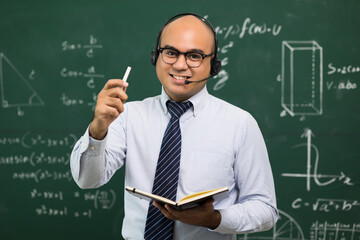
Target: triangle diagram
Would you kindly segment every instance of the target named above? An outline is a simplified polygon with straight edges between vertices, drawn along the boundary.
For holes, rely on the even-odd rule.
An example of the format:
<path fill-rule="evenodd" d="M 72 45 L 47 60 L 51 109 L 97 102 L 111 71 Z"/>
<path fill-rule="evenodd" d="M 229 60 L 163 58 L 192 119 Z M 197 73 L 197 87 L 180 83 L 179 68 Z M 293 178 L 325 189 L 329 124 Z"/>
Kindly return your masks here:
<path fill-rule="evenodd" d="M 31 85 L 11 62 L 3 53 L 0 53 L 0 83 L 1 99 L 1 103 L 4 108 L 12 107 L 29 106 L 41 106 L 45 104 L 40 97 L 36 92 Z"/>

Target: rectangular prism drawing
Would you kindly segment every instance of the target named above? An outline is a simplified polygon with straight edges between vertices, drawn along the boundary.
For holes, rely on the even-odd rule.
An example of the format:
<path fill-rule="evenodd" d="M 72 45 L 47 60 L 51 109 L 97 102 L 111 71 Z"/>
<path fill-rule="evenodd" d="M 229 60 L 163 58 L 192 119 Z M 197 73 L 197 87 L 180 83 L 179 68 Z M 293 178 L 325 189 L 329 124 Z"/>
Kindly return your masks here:
<path fill-rule="evenodd" d="M 321 115 L 323 111 L 323 54 L 322 47 L 315 41 L 282 41 L 282 90 L 281 105 L 291 116 L 300 115 Z"/>

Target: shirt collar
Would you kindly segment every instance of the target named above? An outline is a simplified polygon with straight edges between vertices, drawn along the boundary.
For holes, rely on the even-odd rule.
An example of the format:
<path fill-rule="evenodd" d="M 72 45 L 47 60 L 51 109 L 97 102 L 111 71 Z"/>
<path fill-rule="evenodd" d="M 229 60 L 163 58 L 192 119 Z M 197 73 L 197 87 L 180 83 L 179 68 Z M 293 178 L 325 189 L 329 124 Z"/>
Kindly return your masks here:
<path fill-rule="evenodd" d="M 199 112 L 204 107 L 209 94 L 207 90 L 206 85 L 202 90 L 187 100 L 189 101 L 193 104 L 193 108 L 191 108 L 193 112 L 194 117 L 196 117 Z M 163 87 L 162 86 L 162 90 L 160 98 L 161 104 L 162 107 L 165 114 L 169 113 L 168 112 L 167 108 L 166 103 L 168 100 L 171 100 L 165 91 Z"/>

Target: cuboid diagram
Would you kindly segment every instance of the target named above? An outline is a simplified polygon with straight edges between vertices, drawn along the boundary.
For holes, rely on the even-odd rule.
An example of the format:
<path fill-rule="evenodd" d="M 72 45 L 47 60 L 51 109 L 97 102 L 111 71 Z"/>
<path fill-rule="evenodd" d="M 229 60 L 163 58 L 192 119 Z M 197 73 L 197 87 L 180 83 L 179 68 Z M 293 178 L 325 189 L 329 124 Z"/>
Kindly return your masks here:
<path fill-rule="evenodd" d="M 31 85 L 23 76 L 7 57 L 2 53 L 0 53 L 0 81 L 1 101 L 1 105 L 3 108 L 33 106 L 42 106 L 45 104 L 40 97 Z"/>
<path fill-rule="evenodd" d="M 323 111 L 323 51 L 321 46 L 315 41 L 282 41 L 282 92 L 281 105 L 291 116 L 302 115 L 322 115 Z"/>

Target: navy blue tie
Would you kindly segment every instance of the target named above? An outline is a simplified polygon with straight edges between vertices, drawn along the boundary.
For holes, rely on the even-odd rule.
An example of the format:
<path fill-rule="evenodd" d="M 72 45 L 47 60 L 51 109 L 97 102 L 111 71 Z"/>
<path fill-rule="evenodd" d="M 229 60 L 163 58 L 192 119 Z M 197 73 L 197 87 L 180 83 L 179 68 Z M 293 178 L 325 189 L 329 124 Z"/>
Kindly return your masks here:
<path fill-rule="evenodd" d="M 171 115 L 170 121 L 167 127 L 163 138 L 156 170 L 152 193 L 176 201 L 176 197 L 180 162 L 181 148 L 181 134 L 179 122 L 180 116 L 188 110 L 193 105 L 189 101 L 184 103 L 168 101 L 167 104 L 168 109 Z M 144 236 L 146 240 L 158 240 L 173 239 L 174 221 L 168 219 L 155 207 L 150 202 L 146 223 Z"/>

